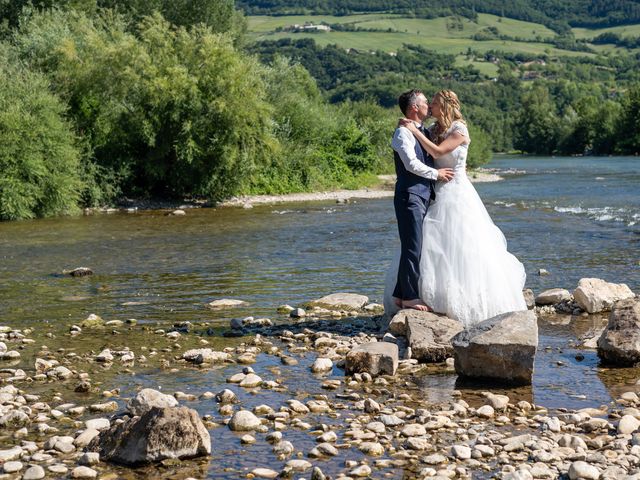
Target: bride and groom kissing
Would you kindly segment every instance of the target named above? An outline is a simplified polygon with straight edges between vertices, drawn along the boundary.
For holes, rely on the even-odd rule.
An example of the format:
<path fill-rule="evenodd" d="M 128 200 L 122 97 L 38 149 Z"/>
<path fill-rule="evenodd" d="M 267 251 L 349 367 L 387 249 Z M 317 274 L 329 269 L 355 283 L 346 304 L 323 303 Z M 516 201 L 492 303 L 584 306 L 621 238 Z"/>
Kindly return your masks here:
<path fill-rule="evenodd" d="M 507 250 L 505 237 L 493 222 L 466 173 L 466 159 L 471 141 L 458 97 L 452 90 L 440 90 L 429 103 L 422 91 L 413 89 L 400 95 L 398 103 L 405 118 L 401 119 L 392 140 L 397 178 L 395 189 L 394 204 L 401 246 L 387 275 L 385 294 L 385 310 L 391 314 L 404 308 L 442 313 L 469 326 L 499 314 L 527 309 L 522 292 L 526 276 L 523 265 Z M 423 123 L 430 116 L 436 121 L 426 130 Z"/>

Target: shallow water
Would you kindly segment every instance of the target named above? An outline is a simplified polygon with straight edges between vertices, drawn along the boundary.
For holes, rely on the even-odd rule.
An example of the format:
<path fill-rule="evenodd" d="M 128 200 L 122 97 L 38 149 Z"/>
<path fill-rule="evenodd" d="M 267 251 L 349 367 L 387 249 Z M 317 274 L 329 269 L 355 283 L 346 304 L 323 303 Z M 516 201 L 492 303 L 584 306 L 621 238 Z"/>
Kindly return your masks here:
<path fill-rule="evenodd" d="M 166 212 L 152 211 L 6 223 L 0 223 L 0 325 L 36 328 L 36 339 L 52 348 L 74 349 L 74 340 L 66 335 L 69 326 L 96 312 L 106 320 L 136 318 L 140 327 L 164 327 L 186 320 L 200 325 L 181 346 L 204 335 L 217 348 L 239 341 L 222 337 L 230 318 L 251 315 L 269 317 L 280 323 L 289 320 L 274 313 L 278 305 L 288 303 L 294 306 L 332 292 L 351 291 L 368 295 L 372 301 L 382 301 L 384 274 L 397 241 L 391 198 L 376 200 L 357 200 L 345 205 L 323 202 L 256 207 L 249 210 L 231 208 L 187 210 L 187 216 L 166 216 Z M 640 287 L 640 158 L 522 158 L 500 157 L 489 166 L 505 176 L 505 181 L 476 186 L 496 224 L 505 232 L 511 251 L 523 261 L 528 275 L 527 286 L 537 292 L 550 287 L 574 288 L 581 277 L 596 277 L 627 284 L 637 292 Z M 540 343 L 533 386 L 508 392 L 513 400 L 525 399 L 550 408 L 600 406 L 626 390 L 638 390 L 639 369 L 607 369 L 600 367 L 595 351 L 579 349 L 577 338 L 604 321 L 602 317 L 576 318 L 561 316 L 540 320 Z M 159 368 L 136 368 L 136 374 L 114 368 L 100 376 L 104 388 L 121 387 L 125 397 L 141 385 L 197 393 L 221 390 L 227 376 L 241 369 L 235 365 L 217 369 L 169 371 Z M 262 390 L 254 395 L 239 391 L 247 408 L 264 402 L 277 408 L 296 391 L 326 395 L 308 369 L 312 354 L 295 367 L 282 367 L 276 357 L 261 354 L 253 367 L 265 379 L 273 378 L 275 367 L 291 390 L 284 394 Z M 193 477 L 234 478 L 251 466 L 264 466 L 269 446 L 242 447 L 239 441 L 216 453 L 211 463 L 193 463 Z M 447 402 L 456 387 L 472 396 L 487 387 L 457 384 L 455 374 L 438 369 L 415 380 L 428 402 Z M 94 337 L 83 335 L 81 349 L 95 351 L 116 341 L 134 348 L 145 343 L 132 333 L 128 339 L 103 333 Z M 250 304 L 234 310 L 212 311 L 204 304 L 218 298 L 241 298 Z M 96 273 L 91 277 L 73 278 L 59 274 L 63 269 L 89 265 Z M 201 414 L 215 414 L 214 400 L 194 403 Z M 31 348 L 15 366 L 33 371 Z M 286 438 L 305 446 L 309 434 L 292 432 Z M 214 443 L 230 433 L 224 428 L 211 431 Z M 170 343 L 153 337 L 152 346 L 172 350 Z M 322 466 L 327 473 L 341 471 L 334 461 Z M 537 276 L 540 267 L 551 271 L 549 276 Z M 342 380 L 343 372 L 337 367 L 331 375 Z M 45 332 L 53 333 L 57 338 L 43 340 Z M 175 474 L 167 467 L 166 477 Z"/>

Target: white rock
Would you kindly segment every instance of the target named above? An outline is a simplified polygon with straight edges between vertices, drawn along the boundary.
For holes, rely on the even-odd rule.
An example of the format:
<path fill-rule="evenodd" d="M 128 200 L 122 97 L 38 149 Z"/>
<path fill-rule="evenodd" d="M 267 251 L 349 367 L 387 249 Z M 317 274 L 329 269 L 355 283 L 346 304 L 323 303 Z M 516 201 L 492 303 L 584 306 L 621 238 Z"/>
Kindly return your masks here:
<path fill-rule="evenodd" d="M 610 310 L 616 301 L 635 297 L 635 295 L 626 284 L 619 284 L 609 283 L 601 279 L 593 278 L 582 278 L 573 294 L 576 302 L 581 308 L 589 313 L 593 313 Z"/>
<path fill-rule="evenodd" d="M 2 465 L 4 473 L 13 473 L 18 472 L 23 469 L 24 465 L 19 461 L 8 461 L 10 462 L 6 462 Z"/>
<path fill-rule="evenodd" d="M 465 445 L 453 445 L 451 448 L 451 453 L 455 458 L 463 460 L 470 459 L 471 457 L 471 450 L 469 446 Z"/>
<path fill-rule="evenodd" d="M 261 420 L 251 412 L 247 410 L 238 410 L 232 417 L 228 424 L 229 428 L 234 431 L 253 431 L 257 429 L 261 424 Z"/>
<path fill-rule="evenodd" d="M 135 416 L 141 416 L 150 410 L 154 407 L 162 408 L 169 407 L 174 407 L 178 405 L 176 398 L 170 395 L 164 394 L 156 390 L 149 388 L 144 388 L 136 396 L 129 400 L 127 404 L 127 408 L 130 413 Z"/>
<path fill-rule="evenodd" d="M 97 477 L 97 471 L 91 468 L 84 466 L 80 466 L 73 469 L 71 473 L 71 477 L 74 478 L 92 479 Z"/>
<path fill-rule="evenodd" d="M 600 472 L 596 467 L 591 465 L 584 461 L 575 461 L 570 465 L 568 473 L 570 480 L 598 480 L 600 476 Z"/>
<path fill-rule="evenodd" d="M 624 415 L 619 421 L 617 430 L 619 434 L 630 434 L 635 432 L 640 426 L 640 422 L 634 416 L 630 415 Z"/>
<path fill-rule="evenodd" d="M 241 300 L 233 299 L 218 299 L 208 303 L 209 308 L 217 309 L 232 308 L 241 306 L 246 304 L 246 302 Z"/>
<path fill-rule="evenodd" d="M 105 418 L 97 418 L 91 419 L 86 421 L 85 424 L 86 428 L 92 430 L 96 430 L 100 431 L 109 429 L 111 425 L 109 420 Z"/>
<path fill-rule="evenodd" d="M 23 475 L 22 480 L 39 480 L 45 477 L 46 473 L 42 467 L 38 465 L 35 465 L 28 468 Z"/>
<path fill-rule="evenodd" d="M 331 359 L 327 358 L 320 357 L 316 359 L 311 367 L 311 371 L 315 373 L 319 373 L 331 371 L 333 368 L 333 363 Z"/>

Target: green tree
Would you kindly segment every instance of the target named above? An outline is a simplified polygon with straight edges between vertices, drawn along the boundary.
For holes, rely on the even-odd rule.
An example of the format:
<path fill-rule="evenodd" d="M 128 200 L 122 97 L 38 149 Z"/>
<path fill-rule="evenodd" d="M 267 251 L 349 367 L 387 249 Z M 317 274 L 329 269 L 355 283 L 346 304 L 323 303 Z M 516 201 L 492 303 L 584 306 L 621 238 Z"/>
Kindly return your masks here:
<path fill-rule="evenodd" d="M 80 167 L 80 153 L 71 126 L 65 119 L 65 105 L 48 90 L 48 83 L 46 77 L 11 64 L 5 55 L 0 54 L 0 150 L 0 220 L 12 220 L 72 213 L 77 210 L 82 187 Z"/>
<path fill-rule="evenodd" d="M 616 131 L 617 137 L 616 149 L 619 153 L 628 154 L 636 154 L 640 153 L 640 84 L 637 84 L 628 90 L 624 98 L 622 106 L 622 111 Z"/>
<path fill-rule="evenodd" d="M 470 123 L 468 127 L 471 140 L 467 161 L 467 166 L 471 169 L 477 168 L 489 162 L 492 156 L 492 146 L 491 137 L 482 129 Z"/>
<path fill-rule="evenodd" d="M 551 154 L 556 147 L 560 133 L 560 122 L 556 112 L 555 104 L 551 101 L 548 90 L 543 85 L 537 85 L 522 96 L 522 107 L 515 120 L 514 147 L 527 153 L 542 154 Z"/>
<path fill-rule="evenodd" d="M 274 143 L 271 120 L 271 106 L 265 99 L 264 68 L 254 58 L 243 55 L 234 48 L 230 34 L 216 34 L 203 24 L 190 29 L 174 27 L 157 14 L 141 21 L 133 35 L 122 16 L 107 12 L 94 19 L 73 11 L 50 11 L 35 15 L 21 30 L 15 41 L 15 49 L 20 58 L 48 74 L 53 87 L 70 105 L 70 113 L 78 129 L 87 140 L 98 165 L 112 172 L 111 177 L 125 179 L 122 188 L 125 194 L 170 196 L 205 195 L 217 200 L 235 193 L 248 183 L 251 176 L 266 160 Z"/>

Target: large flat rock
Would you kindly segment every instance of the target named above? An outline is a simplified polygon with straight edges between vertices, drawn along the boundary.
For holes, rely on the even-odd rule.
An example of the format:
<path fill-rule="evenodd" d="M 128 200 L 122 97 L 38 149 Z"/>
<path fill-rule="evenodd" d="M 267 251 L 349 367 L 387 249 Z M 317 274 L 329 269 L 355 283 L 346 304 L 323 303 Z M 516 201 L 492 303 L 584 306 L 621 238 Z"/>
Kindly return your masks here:
<path fill-rule="evenodd" d="M 640 299 L 635 298 L 618 301 L 612 309 L 607 326 L 598 340 L 597 345 L 598 356 L 604 361 L 611 364 L 623 366 L 632 366 L 640 363 Z"/>
<path fill-rule="evenodd" d="M 359 345 L 355 347 L 347 354 L 345 362 L 345 372 L 348 376 L 354 373 L 368 373 L 372 375 L 394 375 L 397 369 L 399 358 L 398 347 L 396 344 L 387 342 L 372 342 Z"/>
<path fill-rule="evenodd" d="M 596 313 L 604 311 L 609 311 L 617 301 L 635 297 L 635 295 L 626 284 L 616 284 L 607 282 L 601 279 L 593 278 L 582 278 L 573 294 L 576 302 L 582 309 L 589 313 Z"/>
<path fill-rule="evenodd" d="M 406 327 L 406 333 L 408 344 L 411 349 L 411 357 L 421 362 L 443 362 L 449 357 L 453 357 L 454 351 L 451 341 L 454 336 L 461 332 L 464 328 L 461 322 L 449 318 L 445 316 L 441 316 L 428 312 L 419 312 L 421 315 L 408 315 L 405 317 Z"/>
<path fill-rule="evenodd" d="M 310 307 L 315 306 L 335 310 L 360 310 L 369 302 L 369 298 L 367 296 L 351 293 L 334 293 L 312 301 L 307 304 Z"/>
<path fill-rule="evenodd" d="M 452 340 L 455 356 L 455 369 L 459 376 L 489 380 L 507 384 L 522 385 L 530 384 L 533 373 L 535 355 L 538 344 L 538 331 L 536 315 L 530 311 L 519 311 L 502 314 L 479 323 L 457 334 Z"/>

